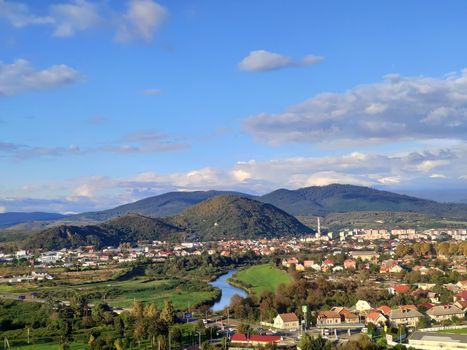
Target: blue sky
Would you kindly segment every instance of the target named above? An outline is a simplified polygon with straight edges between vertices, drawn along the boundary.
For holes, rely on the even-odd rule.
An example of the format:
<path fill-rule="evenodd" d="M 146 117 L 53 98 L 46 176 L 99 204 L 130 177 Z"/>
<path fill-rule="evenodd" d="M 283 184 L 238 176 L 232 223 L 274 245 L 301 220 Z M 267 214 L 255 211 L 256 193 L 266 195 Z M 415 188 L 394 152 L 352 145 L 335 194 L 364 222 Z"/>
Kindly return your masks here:
<path fill-rule="evenodd" d="M 72 212 L 104 208 L 171 190 L 232 189 L 261 194 L 279 187 L 294 188 L 340 182 L 408 192 L 426 193 L 446 189 L 467 199 L 467 86 L 465 1 L 159 1 L 146 0 L 98 1 L 26 1 L 0 0 L 0 211 L 33 210 Z"/>

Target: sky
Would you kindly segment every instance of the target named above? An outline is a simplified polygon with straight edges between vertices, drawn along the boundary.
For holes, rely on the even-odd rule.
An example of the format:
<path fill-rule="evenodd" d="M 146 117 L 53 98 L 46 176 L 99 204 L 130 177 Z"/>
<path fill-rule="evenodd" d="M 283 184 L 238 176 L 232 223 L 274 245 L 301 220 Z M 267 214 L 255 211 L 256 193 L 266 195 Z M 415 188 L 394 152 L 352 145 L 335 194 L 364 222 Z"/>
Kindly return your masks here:
<path fill-rule="evenodd" d="M 159 1 L 147 0 L 0 0 L 0 211 L 47 211 L 67 213 L 103 209 L 170 191 L 221 189 L 260 194 L 279 188 L 294 188 L 335 183 L 346 183 L 446 200 L 467 200 L 467 22 L 465 18 L 467 4 L 464 0 L 444 2 L 425 0 L 310 1 L 254 0 L 221 1 L 211 0 Z"/>

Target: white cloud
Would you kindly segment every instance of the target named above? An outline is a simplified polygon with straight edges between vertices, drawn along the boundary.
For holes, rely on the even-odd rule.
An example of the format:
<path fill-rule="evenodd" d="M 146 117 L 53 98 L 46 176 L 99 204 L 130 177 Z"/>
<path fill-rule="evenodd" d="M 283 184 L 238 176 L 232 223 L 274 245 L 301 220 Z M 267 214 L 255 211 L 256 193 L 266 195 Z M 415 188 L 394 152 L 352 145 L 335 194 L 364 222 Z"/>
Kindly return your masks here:
<path fill-rule="evenodd" d="M 54 20 L 55 29 L 52 36 L 61 37 L 68 37 L 73 36 L 76 32 L 90 29 L 98 25 L 102 19 L 99 14 L 97 5 L 94 4 L 85 0 L 74 0 L 73 2 L 57 4 L 51 6 L 51 15 Z"/>
<path fill-rule="evenodd" d="M 269 71 L 292 67 L 297 67 L 311 65 L 321 61 L 324 57 L 310 55 L 306 56 L 300 60 L 294 60 L 287 56 L 263 50 L 256 50 L 250 52 L 238 65 L 238 69 L 245 71 Z"/>
<path fill-rule="evenodd" d="M 18 2 L 4 0 L 0 0 L 0 20 L 4 20 L 8 22 L 13 26 L 17 28 L 25 27 L 31 25 L 35 25 L 50 24 L 54 21 L 52 17 L 48 16 L 41 16 L 32 14 L 28 6 L 25 4 Z"/>
<path fill-rule="evenodd" d="M 98 27 L 107 28 L 115 33 L 116 41 L 125 42 L 136 40 L 150 41 L 156 32 L 165 21 L 168 15 L 167 9 L 152 0 L 127 0 L 127 9 L 123 12 L 116 11 L 109 6 L 112 2 L 104 1 L 100 2 L 84 0 L 71 0 L 53 4 L 47 10 L 47 15 L 36 15 L 24 2 L 0 0 L 0 20 L 4 20 L 16 28 L 21 28 L 33 25 L 46 25 L 53 28 L 52 36 L 63 38 L 71 37 L 82 31 L 93 29 Z"/>
<path fill-rule="evenodd" d="M 343 93 L 322 93 L 311 98 L 302 103 L 290 107 L 281 113 L 273 114 L 264 113 L 247 118 L 244 123 L 245 129 L 259 139 L 273 144 L 288 143 L 355 143 L 366 144 L 370 142 L 391 142 L 397 140 L 443 139 L 467 139 L 467 69 L 459 74 L 442 79 L 426 77 L 403 77 L 396 75 L 387 75 L 384 82 L 358 86 Z"/>
<path fill-rule="evenodd" d="M 151 0 L 130 0 L 127 11 L 119 20 L 118 29 L 116 37 L 117 41 L 126 42 L 136 39 L 142 39 L 149 42 L 152 39 L 155 32 L 165 21 L 168 15 L 168 11 L 162 6 Z"/>
<path fill-rule="evenodd" d="M 163 152 L 172 152 L 190 148 L 189 144 L 177 141 L 171 136 L 154 131 L 146 131 L 140 132 L 130 133 L 112 143 L 100 146 L 84 148 L 80 148 L 79 146 L 72 144 L 68 146 L 33 146 L 22 144 L 18 144 L 0 141 L 0 156 L 2 154 L 17 160 L 21 160 L 36 159 L 42 157 L 58 157 L 76 155 L 83 155 L 95 153 L 134 154 L 147 154 Z"/>
<path fill-rule="evenodd" d="M 225 190 L 235 190 L 253 193 L 265 193 L 278 188 L 297 188 L 314 185 L 325 185 L 333 183 L 348 183 L 357 185 L 374 186 L 390 190 L 396 188 L 429 188 L 446 190 L 450 188 L 462 189 L 467 171 L 467 148 L 465 144 L 451 149 L 413 152 L 404 154 L 376 154 L 356 152 L 337 156 L 319 157 L 300 157 L 261 161 L 250 160 L 236 163 L 225 169 L 210 167 L 195 169 L 184 172 L 166 173 L 148 172 L 125 178 L 116 178 L 104 176 L 97 176 L 52 182 L 43 184 L 32 184 L 18 188 L 0 188 L 0 206 L 4 206 L 11 210 L 47 210 L 64 212 L 103 209 L 169 191 L 208 190 L 212 189 Z M 151 135 L 128 136 L 128 139 L 152 139 Z M 432 167 L 419 166 L 428 161 L 432 161 Z"/>
<path fill-rule="evenodd" d="M 446 175 L 442 174 L 435 174 L 437 173 L 430 175 L 430 178 L 437 178 L 446 179 L 447 177 Z"/>
<path fill-rule="evenodd" d="M 0 214 L 3 213 L 7 212 L 7 208 L 4 206 L 0 206 Z"/>
<path fill-rule="evenodd" d="M 15 63 L 7 64 L 0 62 L 0 95 L 12 95 L 21 92 L 31 90 L 41 90 L 59 87 L 77 82 L 80 78 L 79 72 L 63 64 L 51 66 L 42 70 L 36 70 L 27 60 L 19 59 L 14 62 Z"/>

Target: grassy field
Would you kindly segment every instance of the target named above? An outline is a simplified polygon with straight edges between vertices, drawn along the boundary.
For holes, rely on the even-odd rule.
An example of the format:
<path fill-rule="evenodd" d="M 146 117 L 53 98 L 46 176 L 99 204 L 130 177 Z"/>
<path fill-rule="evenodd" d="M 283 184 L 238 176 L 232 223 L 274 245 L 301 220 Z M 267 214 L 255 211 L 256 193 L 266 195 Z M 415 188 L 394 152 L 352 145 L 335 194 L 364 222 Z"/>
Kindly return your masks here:
<path fill-rule="evenodd" d="M 121 307 L 130 307 L 134 300 L 150 303 L 155 303 L 161 308 L 165 301 L 170 299 L 173 303 L 175 309 L 185 309 L 189 306 L 195 306 L 215 298 L 218 292 L 212 287 L 200 282 L 194 286 L 184 284 L 183 281 L 171 279 L 163 280 L 148 280 L 147 278 L 140 277 L 122 281 L 113 280 L 101 282 L 76 284 L 46 285 L 41 286 L 29 284 L 28 285 L 12 286 L 4 285 L 0 286 L 0 293 L 7 293 L 15 295 L 23 294 L 28 297 L 30 292 L 40 292 L 39 298 L 45 298 L 49 295 L 59 300 L 68 300 L 70 291 L 74 290 L 88 297 L 89 302 L 94 304 L 100 301 L 104 301 L 112 306 Z"/>
<path fill-rule="evenodd" d="M 463 334 L 467 334 L 467 326 L 466 328 L 458 329 L 449 329 L 437 331 L 440 333 Z"/>
<path fill-rule="evenodd" d="M 113 306 L 124 307 L 130 307 L 134 300 L 150 303 L 154 303 L 162 307 L 165 301 L 170 299 L 173 303 L 175 309 L 184 309 L 188 306 L 193 306 L 213 298 L 216 294 L 215 290 L 210 287 L 195 289 L 187 287 L 178 280 L 149 280 L 142 277 L 121 281 L 111 281 L 73 285 L 59 286 L 58 291 L 74 289 L 80 292 L 80 294 L 88 295 L 91 303 L 95 303 L 103 300 Z M 57 287 L 50 287 L 46 288 L 41 288 L 41 291 L 52 291 L 56 293 Z"/>
<path fill-rule="evenodd" d="M 268 264 L 256 265 L 239 271 L 234 275 L 233 282 L 237 282 L 241 286 L 245 286 L 250 291 L 259 295 L 263 290 L 275 291 L 278 286 L 283 283 L 286 284 L 292 282 L 292 277 L 285 272 Z"/>
<path fill-rule="evenodd" d="M 135 280 L 122 281 L 110 283 L 99 283 L 90 285 L 91 291 L 97 288 L 105 291 L 106 295 L 105 299 L 111 306 L 130 307 L 135 299 L 147 303 L 155 303 L 161 308 L 165 301 L 170 299 L 173 303 L 175 309 L 184 309 L 190 306 L 199 304 L 214 297 L 215 293 L 214 290 L 210 291 L 196 291 L 188 290 L 182 285 L 178 285 L 177 281 L 170 280 L 154 281 L 147 281 L 143 279 L 133 279 Z"/>

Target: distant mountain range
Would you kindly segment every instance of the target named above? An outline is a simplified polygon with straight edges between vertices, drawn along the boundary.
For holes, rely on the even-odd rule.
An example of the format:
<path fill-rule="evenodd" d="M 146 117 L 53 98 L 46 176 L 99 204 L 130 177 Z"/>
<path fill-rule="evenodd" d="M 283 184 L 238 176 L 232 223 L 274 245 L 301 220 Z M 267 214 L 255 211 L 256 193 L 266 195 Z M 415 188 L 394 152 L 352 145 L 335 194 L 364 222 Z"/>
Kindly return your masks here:
<path fill-rule="evenodd" d="M 112 218 L 131 213 L 136 213 L 142 215 L 153 217 L 163 217 L 175 215 L 180 213 L 186 208 L 199 203 L 213 197 L 224 195 L 230 195 L 246 197 L 255 197 L 243 193 L 228 191 L 213 191 L 175 192 L 171 192 L 156 196 L 150 197 L 131 203 L 123 205 L 107 210 L 95 212 L 90 212 L 74 215 L 67 218 L 71 220 L 85 220 L 104 221 Z"/>
<path fill-rule="evenodd" d="M 0 229 L 5 228 L 19 224 L 28 222 L 39 221 L 48 221 L 61 219 L 67 217 L 64 215 L 56 213 L 36 212 L 24 213 L 26 212 L 8 212 L 6 213 L 0 213 Z"/>
<path fill-rule="evenodd" d="M 231 195 L 222 195 L 204 201 L 188 208 L 178 215 L 162 219 L 152 218 L 136 214 L 128 214 L 97 225 L 76 226 L 70 225 L 62 225 L 49 228 L 39 233 L 30 235 L 22 245 L 27 248 L 36 248 L 55 249 L 75 247 L 83 245 L 113 246 L 126 242 L 134 243 L 141 240 L 166 240 L 170 241 L 193 240 L 209 241 L 213 240 L 292 236 L 313 232 L 313 230 L 300 223 L 296 218 L 277 208 L 272 205 L 263 203 L 247 198 Z"/>
<path fill-rule="evenodd" d="M 71 246 L 88 242 L 113 245 L 122 241 L 133 241 L 145 239 L 189 239 L 211 240 L 237 238 L 270 237 L 280 234 L 285 235 L 294 235 L 312 231 L 301 223 L 314 224 L 313 216 L 328 217 L 334 228 L 339 226 L 340 221 L 347 224 L 362 222 L 361 218 L 373 218 L 384 217 L 392 223 L 406 225 L 417 219 L 417 223 L 435 218 L 445 219 L 451 224 L 463 225 L 467 220 L 467 204 L 451 203 L 440 203 L 433 201 L 360 186 L 334 184 L 327 186 L 315 186 L 294 190 L 280 189 L 262 196 L 255 196 L 237 192 L 221 191 L 172 192 L 148 198 L 108 210 L 65 216 L 58 214 L 36 213 L 10 213 L 0 214 L 0 227 L 10 227 L 15 224 L 23 231 L 28 230 L 19 222 L 35 223 L 34 228 L 42 227 L 47 229 L 29 236 L 31 246 L 43 245 L 52 240 L 56 241 L 59 246 Z M 400 213 L 396 216 L 388 216 L 383 213 Z M 10 231 L 8 240 L 15 236 Z M 301 224 L 295 217 L 300 217 Z"/>
<path fill-rule="evenodd" d="M 215 191 L 171 192 L 137 201 L 133 203 L 123 205 L 109 210 L 79 214 L 66 218 L 70 220 L 95 220 L 100 221 L 131 213 L 135 213 L 152 217 L 162 217 L 176 215 L 186 208 L 211 198 L 222 195 L 230 195 L 244 197 L 271 204 L 295 216 L 323 216 L 333 213 L 368 211 L 411 212 L 460 219 L 467 219 L 467 204 L 453 203 L 441 203 L 433 201 L 366 187 L 350 185 L 333 184 L 326 186 L 315 186 L 294 190 L 280 189 L 261 196 L 257 196 L 236 192 Z"/>

